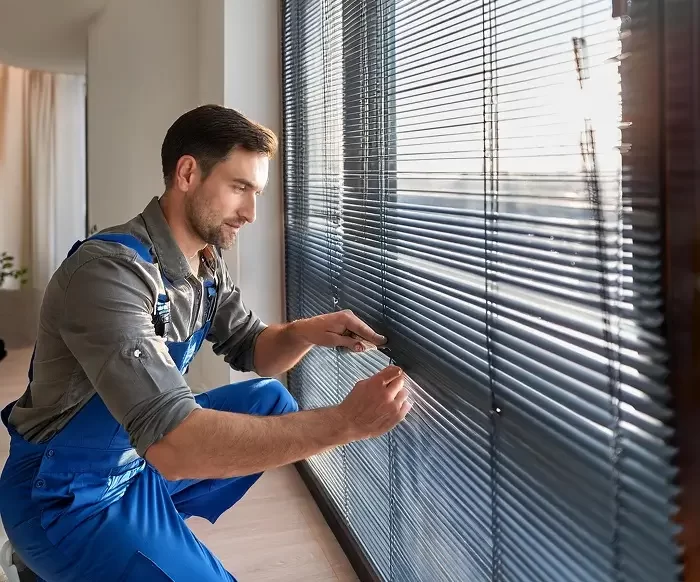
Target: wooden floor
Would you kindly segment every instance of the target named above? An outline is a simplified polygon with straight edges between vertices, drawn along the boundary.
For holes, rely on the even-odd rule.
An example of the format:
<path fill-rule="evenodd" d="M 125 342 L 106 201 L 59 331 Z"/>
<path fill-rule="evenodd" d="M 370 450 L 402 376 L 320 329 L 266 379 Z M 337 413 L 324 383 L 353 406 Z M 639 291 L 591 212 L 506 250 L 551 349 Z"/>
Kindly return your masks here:
<path fill-rule="evenodd" d="M 244 499 L 212 525 L 202 519 L 191 518 L 188 523 L 197 536 L 216 554 L 240 582 L 344 582 L 357 581 L 357 577 L 293 466 L 266 473 Z M 31 354 L 29 350 L 11 352 L 0 364 L 0 408 L 7 402 L 21 394 L 26 386 L 26 371 Z M 8 434 L 0 424 L 0 467 L 4 464 L 8 451 Z M 0 545 L 6 540 L 0 525 Z"/>

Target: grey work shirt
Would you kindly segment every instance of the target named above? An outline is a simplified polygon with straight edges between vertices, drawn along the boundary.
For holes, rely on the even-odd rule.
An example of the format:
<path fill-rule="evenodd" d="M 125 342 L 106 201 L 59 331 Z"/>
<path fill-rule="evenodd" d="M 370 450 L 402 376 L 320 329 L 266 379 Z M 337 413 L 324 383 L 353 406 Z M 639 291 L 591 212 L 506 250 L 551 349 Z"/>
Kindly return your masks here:
<path fill-rule="evenodd" d="M 104 231 L 134 235 L 155 253 L 157 263 L 148 263 L 134 251 L 114 242 L 88 240 L 60 266 L 47 287 L 42 306 L 33 368 L 34 378 L 11 412 L 9 422 L 30 442 L 45 442 L 64 426 L 97 391 L 116 420 L 128 431 L 132 444 L 140 455 L 182 421 L 198 406 L 190 389 L 169 355 L 165 341 L 184 341 L 201 326 L 204 318 L 203 283 L 208 278 L 217 278 L 219 292 L 216 311 L 207 339 L 235 370 L 252 371 L 255 341 L 265 326 L 243 303 L 219 252 L 209 247 L 200 253 L 200 271 L 196 277 L 171 234 L 158 200 L 154 198 L 141 214 L 124 224 Z M 152 316 L 158 295 L 164 291 L 161 269 L 169 283 L 171 319 L 166 338 L 156 335 Z"/>

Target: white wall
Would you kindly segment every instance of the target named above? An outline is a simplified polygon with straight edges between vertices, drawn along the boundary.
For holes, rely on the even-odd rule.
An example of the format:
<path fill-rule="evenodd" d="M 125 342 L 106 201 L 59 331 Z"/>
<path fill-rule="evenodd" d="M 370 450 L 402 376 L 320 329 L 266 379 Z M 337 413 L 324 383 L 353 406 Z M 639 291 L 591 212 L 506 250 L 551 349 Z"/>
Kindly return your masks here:
<path fill-rule="evenodd" d="M 85 99 L 85 80 L 82 75 L 78 76 L 59 74 L 56 79 L 56 165 L 57 201 L 55 211 L 56 228 L 54 234 L 55 263 L 54 270 L 58 267 L 76 240 L 84 238 L 86 221 L 86 122 Z"/>
<path fill-rule="evenodd" d="M 88 163 L 89 221 L 100 229 L 127 220 L 142 210 L 151 197 L 163 194 L 160 158 L 160 145 L 169 125 L 180 115 L 198 104 L 197 76 L 198 58 L 197 1 L 191 0 L 110 0 L 104 11 L 91 26 L 88 33 Z"/>
<path fill-rule="evenodd" d="M 211 103 L 218 104 L 224 104 L 224 94 L 227 59 L 225 44 L 225 16 L 227 8 L 227 0 L 200 0 L 198 14 L 198 80 L 199 100 L 201 104 Z"/>
<path fill-rule="evenodd" d="M 0 60 L 17 67 L 54 72 L 84 75 L 87 32 L 89 22 L 101 9 L 107 0 L 0 0 Z"/>
<path fill-rule="evenodd" d="M 167 128 L 182 112 L 204 103 L 217 103 L 237 108 L 257 121 L 279 132 L 281 113 L 280 90 L 278 2 L 274 0 L 109 0 L 108 6 L 88 32 L 88 123 L 89 213 L 91 223 L 101 228 L 124 221 L 141 211 L 151 197 L 161 195 L 163 188 L 160 166 L 160 147 Z M 274 323 L 282 320 L 282 191 L 280 181 L 280 157 L 271 164 L 270 182 L 265 194 L 260 200 L 257 222 L 241 231 L 238 245 L 225 255 L 230 270 L 243 292 L 244 301 L 267 322 Z M 240 379 L 243 375 L 230 372 L 223 359 L 215 357 L 207 345 L 191 366 L 188 381 L 194 390 L 206 389 Z"/>
<path fill-rule="evenodd" d="M 256 121 L 265 125 L 280 135 L 281 123 L 281 92 L 279 2 L 275 0 L 226 0 L 225 31 L 226 46 L 225 105 L 239 110 Z M 235 250 L 238 267 L 239 284 L 247 305 L 269 323 L 283 321 L 283 196 L 281 178 L 281 154 L 270 164 L 269 180 L 263 196 L 258 199 L 257 219 L 255 224 L 242 230 Z M 241 375 L 233 375 L 234 379 L 239 379 Z"/>

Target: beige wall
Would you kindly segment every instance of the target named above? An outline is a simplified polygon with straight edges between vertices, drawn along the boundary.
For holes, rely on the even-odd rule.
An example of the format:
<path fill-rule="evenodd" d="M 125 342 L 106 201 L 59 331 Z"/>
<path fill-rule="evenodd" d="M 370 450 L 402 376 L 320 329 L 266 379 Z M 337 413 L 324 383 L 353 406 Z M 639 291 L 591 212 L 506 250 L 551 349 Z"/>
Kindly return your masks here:
<path fill-rule="evenodd" d="M 279 135 L 281 130 L 281 90 L 279 4 L 276 0 L 229 0 L 225 17 L 226 29 L 226 49 L 225 104 L 240 110 L 247 115 L 269 127 Z M 249 305 L 265 319 L 272 322 L 280 322 L 282 317 L 283 205 L 281 152 L 270 168 L 269 182 L 264 194 L 258 201 L 258 216 L 256 224 L 242 231 L 238 245 L 239 281 Z"/>
<path fill-rule="evenodd" d="M 8 349 L 17 349 L 32 346 L 35 340 L 39 314 L 43 292 L 27 286 L 20 290 L 0 289 L 0 339 L 3 339 Z"/>
<path fill-rule="evenodd" d="M 218 103 L 237 108 L 276 131 L 280 130 L 279 3 L 274 0 L 110 0 L 105 10 L 93 24 L 88 35 L 88 190 L 90 223 L 100 228 L 124 221 L 139 212 L 152 196 L 161 195 L 163 188 L 160 167 L 160 146 L 167 128 L 183 112 L 201 103 Z M 257 222 L 242 231 L 237 247 L 226 253 L 227 264 L 243 291 L 244 300 L 267 322 L 279 322 L 282 317 L 282 193 L 280 181 L 280 158 L 271 165 L 270 184 L 260 202 Z M 242 374 L 230 374 L 227 365 L 206 347 L 191 367 L 188 382 L 197 391 L 242 378 Z"/>

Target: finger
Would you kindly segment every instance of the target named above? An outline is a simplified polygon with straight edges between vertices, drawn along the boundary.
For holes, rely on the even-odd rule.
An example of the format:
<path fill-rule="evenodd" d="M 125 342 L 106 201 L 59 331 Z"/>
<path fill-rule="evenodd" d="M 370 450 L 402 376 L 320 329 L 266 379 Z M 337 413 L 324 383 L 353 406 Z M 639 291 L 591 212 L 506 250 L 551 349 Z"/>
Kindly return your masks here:
<path fill-rule="evenodd" d="M 402 389 L 399 389 L 394 398 L 394 400 L 401 402 L 409 399 L 409 391 L 404 388 L 400 388 Z"/>
<path fill-rule="evenodd" d="M 359 318 L 350 311 L 347 310 L 345 326 L 351 332 L 358 335 L 361 338 L 377 346 L 386 344 L 387 341 L 385 337 L 377 333 Z"/>
<path fill-rule="evenodd" d="M 377 374 L 382 380 L 385 385 L 389 384 L 398 378 L 403 377 L 403 370 L 396 366 L 389 366 Z"/>
<path fill-rule="evenodd" d="M 335 334 L 329 334 L 328 339 L 329 339 L 329 343 L 337 347 L 344 347 L 354 352 L 361 352 L 365 351 L 366 347 L 362 342 L 350 336 L 346 336 Z"/>
<path fill-rule="evenodd" d="M 377 349 L 377 346 L 371 342 L 364 339 L 357 334 L 353 332 L 346 330 L 342 336 L 348 337 L 355 341 L 358 344 L 364 348 L 364 350 L 372 350 Z"/>
<path fill-rule="evenodd" d="M 399 416 L 400 420 L 404 420 L 414 404 L 411 401 L 407 400 L 405 401 L 404 401 L 401 407 L 399 412 Z"/>
<path fill-rule="evenodd" d="M 387 386 L 388 394 L 391 399 L 397 399 L 398 395 L 404 388 L 404 379 L 403 374 L 390 382 Z"/>

